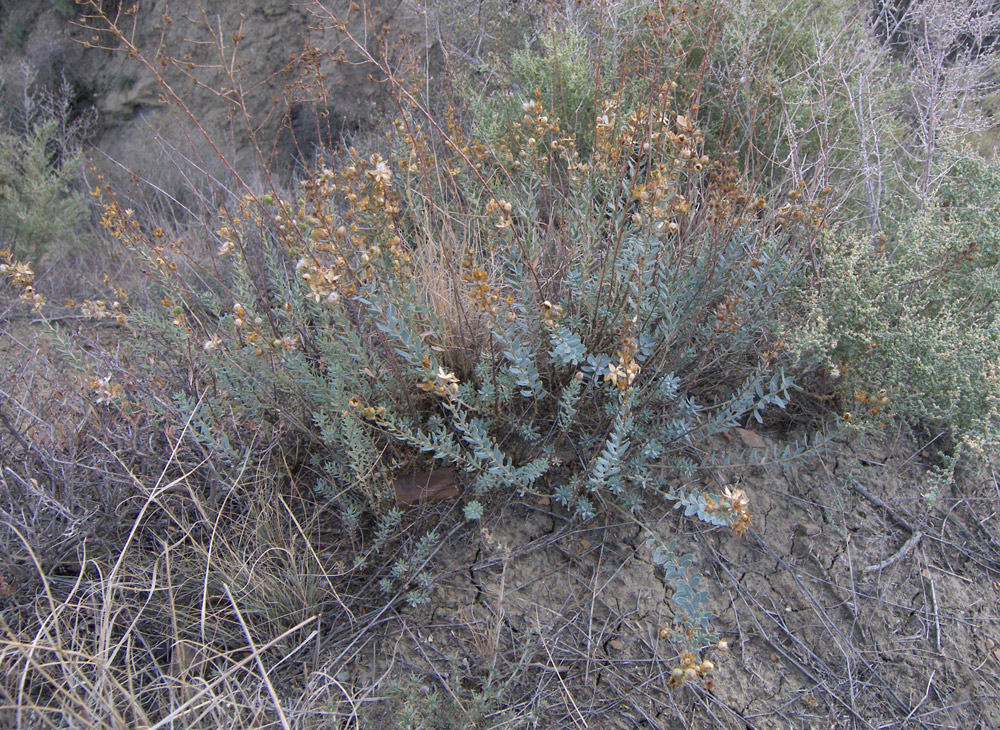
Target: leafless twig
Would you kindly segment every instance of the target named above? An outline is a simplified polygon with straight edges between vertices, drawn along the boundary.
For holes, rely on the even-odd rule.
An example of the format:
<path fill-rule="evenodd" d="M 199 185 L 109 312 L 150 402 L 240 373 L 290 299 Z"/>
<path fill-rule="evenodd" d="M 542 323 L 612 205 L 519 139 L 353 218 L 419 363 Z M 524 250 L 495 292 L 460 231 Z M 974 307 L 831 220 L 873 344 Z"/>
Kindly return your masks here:
<path fill-rule="evenodd" d="M 911 536 L 895 554 L 889 558 L 877 564 L 864 568 L 862 572 L 867 573 L 878 572 L 891 566 L 903 559 L 920 541 L 924 535 L 919 531 L 915 531 Z"/>

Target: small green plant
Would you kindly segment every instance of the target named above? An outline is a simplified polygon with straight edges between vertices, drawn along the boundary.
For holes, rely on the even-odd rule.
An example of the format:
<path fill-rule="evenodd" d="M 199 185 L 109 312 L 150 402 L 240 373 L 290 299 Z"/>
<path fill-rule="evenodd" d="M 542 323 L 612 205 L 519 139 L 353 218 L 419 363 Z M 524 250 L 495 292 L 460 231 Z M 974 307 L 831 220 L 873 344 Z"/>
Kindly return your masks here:
<path fill-rule="evenodd" d="M 68 250 L 77 244 L 79 229 L 87 214 L 84 196 L 79 192 L 81 149 L 90 131 L 91 118 L 86 115 L 73 119 L 70 108 L 71 90 L 65 84 L 54 92 L 39 90 L 26 92 L 17 123 L 0 130 L 0 237 L 19 259 L 36 262 L 47 254 Z"/>
<path fill-rule="evenodd" d="M 118 91 L 125 92 L 131 89 L 135 84 L 137 80 L 135 76 L 129 73 L 123 71 L 116 74 L 112 81 L 112 87 Z"/>

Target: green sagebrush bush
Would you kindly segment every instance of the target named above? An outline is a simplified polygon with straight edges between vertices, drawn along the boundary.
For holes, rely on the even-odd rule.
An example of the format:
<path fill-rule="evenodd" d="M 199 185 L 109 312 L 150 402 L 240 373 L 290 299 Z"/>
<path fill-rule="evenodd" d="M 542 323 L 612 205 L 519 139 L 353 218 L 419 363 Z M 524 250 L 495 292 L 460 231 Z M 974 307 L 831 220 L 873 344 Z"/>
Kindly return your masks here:
<path fill-rule="evenodd" d="M 66 83 L 52 91 L 29 88 L 25 93 L 20 109 L 4 128 L 0 128 L 0 241 L 20 259 L 36 263 L 47 254 L 68 250 L 74 245 L 74 234 L 78 232 L 87 215 L 84 197 L 78 190 L 82 145 L 89 134 L 93 119 L 86 114 L 74 118 L 70 110 L 71 88 Z"/>
<path fill-rule="evenodd" d="M 233 257 L 237 299 L 205 302 L 218 317 L 218 331 L 202 344 L 221 388 L 254 415 L 262 410 L 262 393 L 277 394 L 281 412 L 290 413 L 325 443 L 321 468 L 335 494 L 346 484 L 367 509 L 381 503 L 388 474 L 411 465 L 448 464 L 467 473 L 473 497 L 502 489 L 549 493 L 541 477 L 558 475 L 554 498 L 589 518 L 602 500 L 615 499 L 634 511 L 669 469 L 691 476 L 696 467 L 688 446 L 786 403 L 792 381 L 759 349 L 793 261 L 780 243 L 739 227 L 720 237 L 707 230 L 683 242 L 676 232 L 678 186 L 696 172 L 662 169 L 648 177 L 649 200 L 632 208 L 616 198 L 620 181 L 606 186 L 605 171 L 577 168 L 572 144 L 561 145 L 557 129 L 539 135 L 518 171 L 496 166 L 492 194 L 454 175 L 465 200 L 442 217 L 417 198 L 420 165 L 408 162 L 417 143 L 386 158 L 354 159 L 341 171 L 324 170 L 305 184 L 299 200 L 246 200 L 234 221 L 252 218 L 267 229 L 266 302 L 243 258 Z M 553 180 L 540 158 L 566 155 L 566 180 Z M 246 230 L 223 228 L 223 251 L 246 246 Z M 554 197 L 547 219 L 538 211 L 539 199 L 547 193 Z M 529 100 L 524 107 L 544 127 L 540 104 Z M 664 134 L 678 122 L 664 117 Z M 567 186 L 559 200 L 555 185 Z"/>
<path fill-rule="evenodd" d="M 785 406 L 795 385 L 784 371 L 779 316 L 789 281 L 803 258 L 795 236 L 765 228 L 733 195 L 739 175 L 729 163 L 710 159 L 683 87 L 664 73 L 631 78 L 627 95 L 594 86 L 593 118 L 581 139 L 540 90 L 501 99 L 510 126 L 501 135 L 451 109 L 437 118 L 397 84 L 402 111 L 380 151 L 362 155 L 353 150 L 308 175 L 295 193 L 246 190 L 221 211 L 217 223 L 218 257 L 198 267 L 173 236 L 138 220 L 105 189 L 103 224 L 154 276 L 162 307 L 127 315 L 136 332 L 156 332 L 166 347 L 134 357 L 136 364 L 175 356 L 191 376 L 168 410 L 182 417 L 205 448 L 235 464 L 254 442 L 295 441 L 306 456 L 295 467 L 310 476 L 356 544 L 355 567 L 369 566 L 406 521 L 393 502 L 392 478 L 414 470 L 450 466 L 462 476 L 468 518 L 482 518 L 493 499 L 514 493 L 552 499 L 585 520 L 611 507 L 638 513 L 651 497 L 667 497 L 688 515 L 742 533 L 750 527 L 749 501 L 741 491 L 706 492 L 694 478 L 699 470 L 715 468 L 711 438 Z M 680 591 L 676 622 L 694 642 L 710 635 L 704 594 L 685 560 L 664 549 L 656 557 Z M 433 530 L 379 575 L 385 592 L 401 590 L 412 604 L 427 600 L 430 579 L 423 569 L 441 539 Z"/>
<path fill-rule="evenodd" d="M 478 82 L 474 74 L 465 87 L 471 109 L 470 117 L 485 139 L 491 142 L 507 139 L 521 119 L 520 100 L 533 95 L 536 89 L 540 91 L 543 99 L 576 135 L 579 148 L 586 149 L 592 130 L 599 79 L 586 37 L 581 29 L 574 24 L 557 29 L 553 24 L 539 38 L 540 49 L 536 51 L 529 47 L 512 52 L 507 63 L 498 68 L 497 80 Z M 506 88 L 499 93 L 501 85 Z"/>
<path fill-rule="evenodd" d="M 839 376 L 846 419 L 855 421 L 888 413 L 933 433 L 948 430 L 955 445 L 950 464 L 963 452 L 977 451 L 996 442 L 1000 433 L 1000 381 L 997 370 L 1000 359 L 1000 280 L 997 275 L 1000 262 L 1000 165 L 969 156 L 947 162 L 954 166 L 940 190 L 919 215 L 900 230 L 898 237 L 873 245 L 870 239 L 833 232 L 823 238 L 815 285 L 807 287 L 805 299 L 807 314 L 795 339 L 799 352 L 820 359 Z"/>

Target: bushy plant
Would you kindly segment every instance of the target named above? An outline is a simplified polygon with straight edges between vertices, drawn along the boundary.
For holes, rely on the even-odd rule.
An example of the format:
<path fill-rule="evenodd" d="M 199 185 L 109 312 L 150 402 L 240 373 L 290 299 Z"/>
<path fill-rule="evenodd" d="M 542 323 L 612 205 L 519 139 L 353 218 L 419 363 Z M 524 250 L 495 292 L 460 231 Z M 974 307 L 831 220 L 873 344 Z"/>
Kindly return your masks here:
<path fill-rule="evenodd" d="M 709 162 L 696 152 L 699 135 L 687 117 L 658 105 L 644 181 L 628 186 L 637 162 L 622 153 L 622 139 L 635 139 L 645 121 L 639 113 L 624 121 L 605 114 L 590 165 L 579 162 L 574 143 L 534 98 L 522 103 L 527 132 L 514 134 L 513 146 L 494 154 L 469 142 L 479 173 L 463 168 L 460 154 L 445 160 L 444 170 L 464 197 L 443 216 L 420 199 L 421 160 L 432 140 L 407 132 L 417 120 L 400 121 L 398 146 L 388 158 L 351 159 L 340 170 L 324 169 L 303 184 L 299 199 L 245 196 L 220 231 L 220 255 L 232 263 L 235 288 L 192 295 L 171 259 L 170 244 L 160 242 L 111 201 L 103 223 L 157 272 L 163 289 L 164 331 L 173 332 L 178 348 L 199 353 L 217 382 L 218 397 L 258 424 L 277 420 L 323 444 L 314 464 L 349 515 L 360 507 L 384 514 L 385 486 L 393 471 L 438 462 L 466 471 L 475 499 L 504 487 L 547 495 L 542 476 L 559 474 L 555 498 L 588 518 L 609 498 L 636 511 L 671 471 L 691 476 L 698 467 L 688 446 L 786 403 L 792 381 L 776 367 L 780 346 L 768 348 L 768 325 L 780 299 L 779 284 L 795 265 L 779 240 L 765 239 L 751 229 L 706 223 L 685 237 L 679 232 L 693 208 L 680 190 L 706 175 Z M 264 246 L 263 270 L 256 273 L 242 254 L 253 246 Z M 705 222 L 713 215 L 715 197 L 706 179 Z M 554 202 L 546 216 L 538 208 L 544 195 Z M 669 105 L 664 92 L 651 103 Z"/>
<path fill-rule="evenodd" d="M 86 115 L 74 118 L 70 108 L 71 90 L 66 82 L 55 91 L 32 89 L 28 78 L 29 87 L 16 114 L 0 132 L 0 239 L 18 258 L 35 263 L 44 255 L 71 248 L 87 212 L 83 196 L 77 187 L 81 177 L 81 148 L 90 131 L 92 119 Z"/>
<path fill-rule="evenodd" d="M 1000 183 L 1000 165 L 966 155 L 948 164 L 953 167 L 945 184 L 921 215 L 902 228 L 897 238 L 879 240 L 874 251 L 870 240 L 851 235 L 830 233 L 822 239 L 818 286 L 807 293 L 808 316 L 796 337 L 796 346 L 803 354 L 820 356 L 833 373 L 838 374 L 845 420 L 856 421 L 892 414 L 912 425 L 934 432 L 950 431 L 958 451 L 978 450 L 996 443 L 1000 432 L 1000 383 L 996 371 L 1000 350 L 1000 286 L 996 275 L 1000 257 L 1000 205 L 996 202 Z"/>
<path fill-rule="evenodd" d="M 515 493 L 553 500 L 586 520 L 612 508 L 638 513 L 650 498 L 667 497 L 691 515 L 741 534 L 750 527 L 749 499 L 741 492 L 716 493 L 688 487 L 698 471 L 716 467 L 708 447 L 714 435 L 763 419 L 768 408 L 786 406 L 794 383 L 781 367 L 784 356 L 777 317 L 789 279 L 802 261 L 798 238 L 789 231 L 775 233 L 755 221 L 734 166 L 705 155 L 703 135 L 669 67 L 649 76 L 627 73 L 627 90 L 588 82 L 573 64 L 592 63 L 573 36 L 553 40 L 547 56 L 523 61 L 526 79 L 569 78 L 576 118 L 565 122 L 542 88 L 502 101 L 509 124 L 501 133 L 488 125 L 458 122 L 468 110 L 452 107 L 438 117 L 384 63 L 402 110 L 382 148 L 321 163 L 293 193 L 247 187 L 219 212 L 217 260 L 198 268 L 178 239 L 119 205 L 113 191 L 102 185 L 104 227 L 148 271 L 161 307 L 122 315 L 135 332 L 159 333 L 155 348 L 136 343 L 133 361 L 153 381 L 164 357 L 176 358 L 189 383 L 156 406 L 161 415 L 186 420 L 206 452 L 227 463 L 237 463 L 250 438 L 308 454 L 295 465 L 336 507 L 335 514 L 356 545 L 352 567 L 372 569 L 382 590 L 417 605 L 427 599 L 430 580 L 425 568 L 441 537 L 435 530 L 411 539 L 409 551 L 390 564 L 372 560 L 398 538 L 407 520 L 394 503 L 393 478 L 417 470 L 452 467 L 465 486 L 466 515 L 482 517 L 494 496 Z M 623 65 L 673 57 L 650 45 L 621 55 Z M 673 571 L 679 589 L 697 583 L 695 575 Z M 679 605 L 678 621 L 703 622 Z M 130 401 L 127 386 L 107 400 Z M 686 650 L 694 657 L 702 647 L 692 640 Z"/>

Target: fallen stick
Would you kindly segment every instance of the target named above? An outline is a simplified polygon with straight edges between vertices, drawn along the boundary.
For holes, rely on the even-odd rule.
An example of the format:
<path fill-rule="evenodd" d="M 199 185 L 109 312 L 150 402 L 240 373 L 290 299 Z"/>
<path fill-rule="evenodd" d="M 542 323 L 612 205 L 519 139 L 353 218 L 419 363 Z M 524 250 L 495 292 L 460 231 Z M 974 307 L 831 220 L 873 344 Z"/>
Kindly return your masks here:
<path fill-rule="evenodd" d="M 901 560 L 919 543 L 923 536 L 922 532 L 916 531 L 911 536 L 894 555 L 883 561 L 875 565 L 869 566 L 863 569 L 863 573 L 871 573 L 880 571 L 890 567 Z"/>
<path fill-rule="evenodd" d="M 881 508 L 898 524 L 908 532 L 914 533 L 917 531 L 911 525 L 894 510 L 882 500 L 875 496 L 863 486 L 856 481 L 852 480 L 851 485 L 852 489 L 866 498 L 875 505 Z"/>
<path fill-rule="evenodd" d="M 916 529 L 884 502 L 870 493 L 867 489 L 852 479 L 851 487 L 875 505 L 885 510 L 888 516 L 911 535 L 896 553 L 880 563 L 864 568 L 863 573 L 871 573 L 880 571 L 892 566 L 904 558 L 922 539 L 923 533 Z"/>

